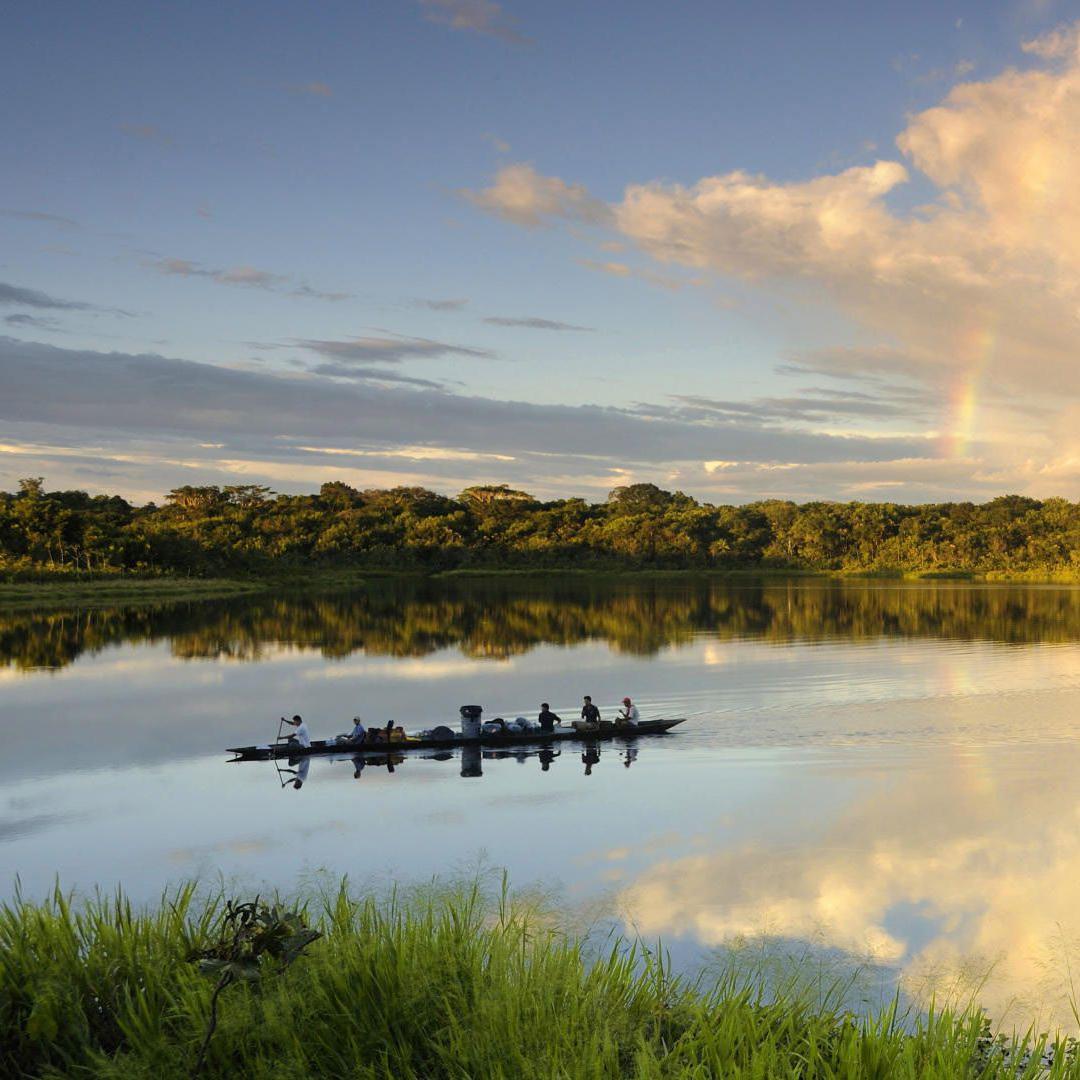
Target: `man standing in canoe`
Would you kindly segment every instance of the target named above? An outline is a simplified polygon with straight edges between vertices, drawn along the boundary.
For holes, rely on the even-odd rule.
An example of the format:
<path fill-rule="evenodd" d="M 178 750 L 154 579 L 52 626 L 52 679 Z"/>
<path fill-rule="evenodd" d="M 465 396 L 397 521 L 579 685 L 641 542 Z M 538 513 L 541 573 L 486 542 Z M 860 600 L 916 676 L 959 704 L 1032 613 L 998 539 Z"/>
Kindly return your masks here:
<path fill-rule="evenodd" d="M 581 719 L 587 723 L 594 724 L 600 723 L 601 718 L 598 708 L 593 704 L 591 696 L 585 695 L 583 699 L 583 706 L 581 712 Z"/>

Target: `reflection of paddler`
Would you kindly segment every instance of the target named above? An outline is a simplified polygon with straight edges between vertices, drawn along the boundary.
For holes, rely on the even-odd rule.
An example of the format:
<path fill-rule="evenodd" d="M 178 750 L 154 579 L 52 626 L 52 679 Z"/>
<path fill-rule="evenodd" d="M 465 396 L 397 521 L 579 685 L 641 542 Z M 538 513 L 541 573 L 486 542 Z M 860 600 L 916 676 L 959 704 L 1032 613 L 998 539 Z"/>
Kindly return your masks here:
<path fill-rule="evenodd" d="M 591 775 L 592 766 L 600 761 L 600 750 L 598 744 L 594 743 L 589 743 L 580 758 L 585 765 L 585 776 Z"/>
<path fill-rule="evenodd" d="M 549 771 L 552 761 L 562 752 L 553 750 L 549 747 L 541 750 L 538 756 L 540 761 L 542 771 Z"/>
<path fill-rule="evenodd" d="M 311 758 L 308 755 L 298 759 L 290 759 L 290 765 L 295 764 L 298 766 L 294 769 L 287 769 L 282 771 L 294 774 L 294 779 L 286 783 L 292 786 L 295 790 L 299 790 L 307 779 L 310 767 Z"/>
<path fill-rule="evenodd" d="M 357 755 L 352 758 L 352 762 L 354 766 L 354 779 L 360 779 L 366 763 L 363 755 Z"/>
<path fill-rule="evenodd" d="M 628 769 L 633 762 L 637 760 L 638 748 L 632 747 L 626 750 L 624 758 L 624 767 Z"/>

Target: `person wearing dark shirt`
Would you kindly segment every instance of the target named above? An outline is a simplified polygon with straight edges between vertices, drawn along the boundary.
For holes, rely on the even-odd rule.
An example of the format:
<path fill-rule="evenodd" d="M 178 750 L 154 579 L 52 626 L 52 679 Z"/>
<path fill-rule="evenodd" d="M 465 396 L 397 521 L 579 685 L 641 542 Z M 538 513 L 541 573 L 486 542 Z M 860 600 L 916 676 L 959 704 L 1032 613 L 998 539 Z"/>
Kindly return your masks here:
<path fill-rule="evenodd" d="M 600 714 L 598 709 L 592 702 L 591 696 L 585 695 L 583 699 L 584 703 L 581 712 L 581 716 L 582 720 L 588 723 L 595 724 L 600 722 Z"/>
<path fill-rule="evenodd" d="M 557 724 L 561 723 L 560 717 L 551 711 L 548 703 L 542 703 L 538 719 L 541 730 L 545 732 L 551 732 Z"/>

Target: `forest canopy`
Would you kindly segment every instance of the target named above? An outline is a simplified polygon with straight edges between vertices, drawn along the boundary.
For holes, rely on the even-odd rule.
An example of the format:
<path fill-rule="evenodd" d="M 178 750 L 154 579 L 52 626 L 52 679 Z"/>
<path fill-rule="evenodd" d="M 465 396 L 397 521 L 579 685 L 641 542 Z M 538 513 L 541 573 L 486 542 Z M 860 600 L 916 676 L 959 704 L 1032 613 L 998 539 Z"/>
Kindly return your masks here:
<path fill-rule="evenodd" d="M 982 504 L 966 502 L 913 505 L 883 503 L 767 500 L 738 506 L 710 504 L 645 483 L 616 488 L 602 504 L 575 498 L 544 501 L 505 485 L 478 485 L 451 497 L 418 487 L 360 490 L 339 482 L 324 484 L 317 494 L 278 494 L 260 485 L 184 486 L 170 491 L 162 504 L 133 505 L 120 496 L 91 495 L 79 490 L 48 491 L 41 477 L 22 479 L 16 492 L 0 493 L 0 576 L 12 580 L 58 574 L 212 575 L 331 568 L 427 570 L 514 568 L 786 569 L 793 570 L 1080 574 L 1080 502 L 1006 495 Z"/>

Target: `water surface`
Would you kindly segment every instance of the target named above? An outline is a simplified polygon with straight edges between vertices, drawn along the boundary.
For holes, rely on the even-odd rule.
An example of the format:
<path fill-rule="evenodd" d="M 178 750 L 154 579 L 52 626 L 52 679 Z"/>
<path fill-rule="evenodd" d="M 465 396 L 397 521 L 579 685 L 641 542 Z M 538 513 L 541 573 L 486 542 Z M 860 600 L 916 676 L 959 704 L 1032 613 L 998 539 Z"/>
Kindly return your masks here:
<path fill-rule="evenodd" d="M 376 884 L 504 866 L 517 886 L 538 886 L 567 910 L 613 912 L 627 931 L 663 939 L 681 964 L 699 963 L 712 950 L 763 942 L 783 955 L 804 950 L 900 976 L 908 995 L 973 990 L 998 1018 L 1069 1024 L 1070 973 L 1080 956 L 1080 590 L 1056 587 L 797 580 L 777 583 L 584 579 L 559 582 L 462 582 L 393 584 L 346 595 L 289 595 L 139 608 L 0 614 L 0 684 L 6 751 L 0 759 L 0 861 L 5 887 L 40 895 L 56 880 L 78 889 L 121 884 L 137 899 L 151 899 L 180 878 L 222 876 L 239 890 L 339 874 Z M 301 789 L 271 763 L 228 765 L 224 747 L 273 738 L 281 713 L 302 712 L 316 736 L 344 731 L 351 715 L 419 727 L 454 720 L 458 704 L 478 702 L 492 715 L 531 714 L 543 699 L 569 717 L 589 692 L 608 716 L 627 693 L 647 716 L 686 716 L 678 734 L 628 747 L 604 744 L 597 760 L 584 760 L 579 745 L 464 761 L 459 753 L 357 767 L 349 758 L 313 760 Z"/>

